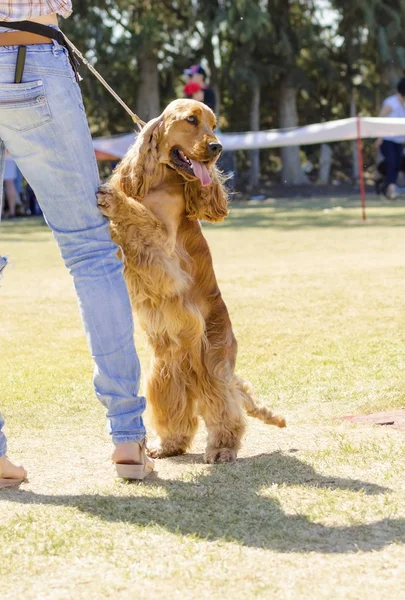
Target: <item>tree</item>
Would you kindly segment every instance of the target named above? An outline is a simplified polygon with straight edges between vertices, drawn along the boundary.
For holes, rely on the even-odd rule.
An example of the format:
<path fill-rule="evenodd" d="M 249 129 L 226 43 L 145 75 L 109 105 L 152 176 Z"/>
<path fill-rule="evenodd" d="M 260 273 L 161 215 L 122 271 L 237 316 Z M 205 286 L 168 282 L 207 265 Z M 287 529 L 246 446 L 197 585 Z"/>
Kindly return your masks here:
<path fill-rule="evenodd" d="M 183 69 L 194 62 L 207 61 L 211 75 L 211 85 L 218 94 L 219 120 L 221 131 L 241 131 L 288 127 L 349 116 L 349 111 L 375 114 L 383 96 L 402 73 L 405 66 L 405 52 L 402 37 L 405 21 L 405 4 L 400 0 L 329 0 L 336 13 L 334 25 L 319 22 L 315 8 L 320 0 L 142 0 L 100 0 L 96 3 L 86 0 L 74 1 L 74 15 L 63 24 L 63 29 L 131 108 L 145 119 L 154 116 L 170 101 L 181 94 Z M 127 132 L 131 126 L 130 118 L 94 77 L 82 66 L 82 88 L 92 133 L 98 135 Z M 281 154 L 277 149 L 237 153 L 239 170 L 248 170 L 250 187 L 254 188 L 261 180 L 261 173 L 275 179 Z M 300 184 L 307 181 L 301 167 L 299 148 L 282 149 L 282 181 Z M 334 145 L 334 169 L 349 172 L 355 162 L 348 143 Z M 306 153 L 316 166 L 319 157 L 319 147 L 306 147 Z"/>
<path fill-rule="evenodd" d="M 275 74 L 274 67 L 271 63 L 271 43 L 269 15 L 259 3 L 255 4 L 248 0 L 241 0 L 227 4 L 227 32 L 226 42 L 223 37 L 222 49 L 225 70 L 229 78 L 246 83 L 250 91 L 249 106 L 249 130 L 257 132 L 260 128 L 261 122 L 260 115 L 262 86 L 267 81 L 273 79 Z M 260 177 L 260 150 L 251 150 L 250 155 L 249 185 L 252 190 L 258 185 Z M 233 90 L 233 85 L 228 84 Z"/>
<path fill-rule="evenodd" d="M 119 0 L 115 2 L 108 2 L 106 8 L 107 16 L 124 29 L 124 35 L 130 40 L 138 65 L 139 82 L 136 97 L 136 112 L 145 120 L 149 120 L 159 114 L 161 110 L 158 67 L 166 46 L 170 44 L 171 40 L 189 25 L 189 3 L 185 0 L 138 0 L 134 2 L 130 0 Z"/>
<path fill-rule="evenodd" d="M 402 44 L 402 35 L 405 11 L 403 3 L 399 0 L 333 0 L 333 5 L 339 15 L 339 20 L 337 33 L 343 41 L 340 51 L 343 70 L 343 79 L 349 91 L 349 97 L 347 101 L 351 117 L 356 116 L 361 107 L 367 110 L 367 100 L 371 102 L 371 114 L 378 112 L 380 108 L 382 87 L 394 87 L 405 66 L 405 49 Z M 353 181 L 358 181 L 359 174 L 356 142 L 352 146 Z"/>
<path fill-rule="evenodd" d="M 281 66 L 281 73 L 278 86 L 279 90 L 279 128 L 290 128 L 298 125 L 297 95 L 300 88 L 306 79 L 305 74 L 300 65 L 300 55 L 310 48 L 312 53 L 317 46 L 316 41 L 317 28 L 314 21 L 314 3 L 310 0 L 273 0 L 267 2 L 267 7 L 271 20 L 274 33 L 274 43 L 275 53 L 274 58 Z M 299 147 L 287 147 L 282 149 L 282 161 L 283 165 L 282 178 L 284 183 L 298 185 L 308 182 L 301 166 Z"/>
<path fill-rule="evenodd" d="M 339 33 L 342 37 L 347 51 L 347 57 L 349 61 L 349 72 L 352 65 L 358 61 L 361 55 L 368 54 L 376 65 L 382 79 L 385 84 L 393 87 L 405 69 L 405 46 L 403 42 L 403 33 L 405 22 L 405 4 L 400 0 L 333 0 L 333 6 L 340 13 Z"/>
<path fill-rule="evenodd" d="M 140 117 L 147 121 L 161 112 L 161 92 L 159 67 L 176 47 L 176 35 L 185 34 L 190 23 L 190 3 L 186 0 L 136 0 L 101 1 L 96 6 L 89 0 L 81 0 L 74 8 L 73 18 L 64 25 L 65 32 L 87 52 L 87 57 L 106 78 L 112 86 L 137 113 Z M 125 115 L 121 116 L 121 110 L 102 88 L 86 75 L 83 89 L 89 106 L 90 120 L 94 132 L 111 133 L 111 123 L 115 124 L 114 131 L 128 125 Z"/>

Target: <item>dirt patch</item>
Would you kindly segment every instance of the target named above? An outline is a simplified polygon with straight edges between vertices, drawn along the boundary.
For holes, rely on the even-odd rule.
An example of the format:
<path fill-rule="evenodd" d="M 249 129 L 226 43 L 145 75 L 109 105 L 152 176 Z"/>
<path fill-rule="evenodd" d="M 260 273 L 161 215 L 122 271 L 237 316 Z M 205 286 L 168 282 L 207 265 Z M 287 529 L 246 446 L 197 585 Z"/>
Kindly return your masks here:
<path fill-rule="evenodd" d="M 403 409 L 382 412 L 365 415 L 360 415 L 346 416 L 341 419 L 365 425 L 371 425 L 388 426 L 397 429 L 401 429 L 405 430 L 405 408 Z"/>

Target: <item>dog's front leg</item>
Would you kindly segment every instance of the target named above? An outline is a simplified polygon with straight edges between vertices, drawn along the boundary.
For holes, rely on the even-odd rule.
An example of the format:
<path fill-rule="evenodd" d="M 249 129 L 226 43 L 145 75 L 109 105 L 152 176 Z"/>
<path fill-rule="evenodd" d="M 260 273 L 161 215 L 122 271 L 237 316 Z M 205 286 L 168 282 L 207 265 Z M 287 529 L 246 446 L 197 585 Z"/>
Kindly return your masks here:
<path fill-rule="evenodd" d="M 97 195 L 98 206 L 102 213 L 111 220 L 115 220 L 120 213 L 126 212 L 126 205 L 128 204 L 126 195 L 110 183 L 105 183 L 100 185 Z"/>

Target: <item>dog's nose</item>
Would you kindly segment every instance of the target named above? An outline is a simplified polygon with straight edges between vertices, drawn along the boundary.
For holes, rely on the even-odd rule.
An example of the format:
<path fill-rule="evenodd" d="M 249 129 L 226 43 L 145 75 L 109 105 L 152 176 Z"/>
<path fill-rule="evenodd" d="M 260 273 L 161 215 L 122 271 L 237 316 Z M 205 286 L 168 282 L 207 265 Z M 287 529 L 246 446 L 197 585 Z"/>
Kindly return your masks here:
<path fill-rule="evenodd" d="M 216 156 L 221 153 L 221 152 L 223 148 L 221 144 L 217 142 L 210 142 L 208 145 L 210 152 L 213 156 Z"/>

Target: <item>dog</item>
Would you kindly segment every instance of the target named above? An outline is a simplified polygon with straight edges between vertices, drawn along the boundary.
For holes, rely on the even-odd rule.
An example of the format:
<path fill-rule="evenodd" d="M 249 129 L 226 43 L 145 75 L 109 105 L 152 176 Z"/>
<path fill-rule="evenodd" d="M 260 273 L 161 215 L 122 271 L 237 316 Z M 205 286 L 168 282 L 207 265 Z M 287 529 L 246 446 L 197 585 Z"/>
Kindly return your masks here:
<path fill-rule="evenodd" d="M 215 275 L 210 250 L 202 232 L 200 220 L 216 223 L 228 215 L 228 198 L 223 179 L 215 164 L 223 148 L 214 132 L 216 121 L 213 111 L 200 102 L 184 99 L 171 102 L 163 113 L 145 126 L 107 183 L 101 186 L 98 196 L 99 209 L 109 218 L 112 238 L 117 243 L 133 308 L 153 350 L 153 363 L 147 382 L 147 396 L 159 442 L 148 451 L 152 457 L 159 458 L 183 454 L 189 449 L 198 427 L 199 415 L 204 419 L 208 433 L 205 461 L 209 463 L 235 462 L 246 426 L 245 412 L 269 424 L 284 428 L 286 423 L 284 418 L 257 404 L 251 393 L 250 385 L 235 374 L 237 345 L 227 308 L 222 298 Z"/>

